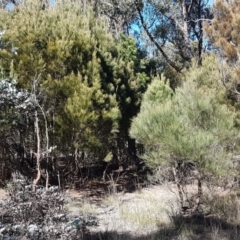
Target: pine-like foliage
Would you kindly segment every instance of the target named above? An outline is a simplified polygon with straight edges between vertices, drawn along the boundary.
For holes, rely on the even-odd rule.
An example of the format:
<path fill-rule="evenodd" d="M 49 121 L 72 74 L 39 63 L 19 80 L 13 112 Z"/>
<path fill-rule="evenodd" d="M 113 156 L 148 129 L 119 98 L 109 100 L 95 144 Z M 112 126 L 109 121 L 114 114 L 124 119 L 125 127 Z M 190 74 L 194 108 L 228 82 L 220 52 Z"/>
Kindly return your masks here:
<path fill-rule="evenodd" d="M 28 2 L 22 1 L 10 11 L 0 10 L 0 30 L 2 30 L 0 52 L 0 67 L 4 76 L 14 75 L 18 82 L 19 87 L 31 91 L 33 84 L 33 79 L 38 79 L 37 95 L 41 97 L 39 103 L 46 116 L 51 144 L 57 145 L 59 151 L 69 154 L 75 153 L 79 154 L 88 152 L 95 153 L 101 158 L 111 147 L 111 143 L 117 132 L 122 131 L 126 134 L 130 125 L 130 120 L 138 111 L 142 94 L 145 90 L 150 79 L 147 73 L 147 64 L 141 62 L 142 55 L 138 50 L 134 39 L 122 35 L 118 42 L 113 38 L 103 17 L 96 16 L 86 1 L 55 1 L 53 5 L 43 6 L 41 2 L 33 0 Z M 11 65 L 14 71 L 9 70 Z M 41 117 L 42 122 L 46 121 Z"/>
<path fill-rule="evenodd" d="M 141 110 L 138 116 L 133 119 L 130 134 L 146 146 L 146 153 L 144 157 L 145 161 L 149 166 L 154 167 L 161 165 L 174 166 L 177 161 L 193 162 L 203 177 L 206 173 L 222 174 L 226 170 L 229 164 L 228 155 L 237 149 L 235 149 L 236 144 L 239 139 L 239 135 L 234 126 L 234 115 L 224 103 L 225 96 L 223 87 L 216 80 L 219 76 L 218 69 L 212 58 L 204 60 L 202 68 L 193 67 L 185 73 L 186 79 L 182 86 L 178 88 L 174 92 L 170 89 L 166 80 L 162 76 L 160 80 L 155 80 L 149 87 L 144 96 Z M 211 75 L 214 71 L 215 75 Z"/>
<path fill-rule="evenodd" d="M 20 86 L 30 90 L 32 86 L 33 79 L 39 78 L 39 94 L 44 89 L 44 94 L 41 99 L 40 102 L 48 116 L 49 122 L 54 121 L 54 131 L 57 135 L 54 136 L 54 140 L 57 145 L 61 145 L 61 141 L 65 142 L 66 137 L 71 140 L 66 145 L 72 149 L 88 148 L 94 146 L 100 146 L 105 143 L 101 141 L 102 136 L 107 136 L 104 142 L 108 142 L 112 130 L 117 127 L 117 122 L 119 115 L 118 105 L 115 96 L 106 94 L 102 88 L 100 74 L 102 70 L 99 59 L 97 57 L 97 52 L 101 50 L 106 51 L 109 43 L 113 45 L 113 39 L 108 32 L 103 20 L 95 18 L 93 14 L 86 4 L 80 3 L 72 3 L 69 1 L 56 1 L 54 5 L 42 10 L 42 6 L 40 2 L 36 1 L 32 1 L 27 3 L 22 2 L 11 11 L 2 11 L 1 14 L 0 24 L 5 33 L 2 39 L 3 48 L 1 52 L 2 67 L 5 75 L 8 75 L 8 67 L 13 61 L 14 70 Z M 14 47 L 15 52 L 11 51 Z"/>

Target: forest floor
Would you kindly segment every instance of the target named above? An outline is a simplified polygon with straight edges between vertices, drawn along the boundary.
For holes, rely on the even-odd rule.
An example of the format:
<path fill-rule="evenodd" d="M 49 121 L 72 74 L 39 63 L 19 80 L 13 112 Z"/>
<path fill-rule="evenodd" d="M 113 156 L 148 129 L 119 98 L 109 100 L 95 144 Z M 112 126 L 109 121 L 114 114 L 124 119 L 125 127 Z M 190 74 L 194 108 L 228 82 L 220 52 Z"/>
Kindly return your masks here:
<path fill-rule="evenodd" d="M 159 227 L 163 227 L 171 225 L 170 212 L 178 212 L 177 196 L 175 191 L 171 191 L 166 184 L 166 186 L 157 186 L 141 189 L 131 193 L 117 192 L 113 189 L 109 190 L 109 193 L 101 196 L 94 196 L 90 197 L 83 191 L 69 191 L 67 197 L 73 198 L 66 207 L 69 212 L 75 214 L 79 210 L 79 214 L 83 214 L 96 216 L 99 224 L 90 228 L 91 235 L 99 238 L 93 238 L 96 239 L 104 239 L 108 236 L 109 239 L 138 239 L 140 236 L 150 240 L 150 235 L 158 231 Z"/>
<path fill-rule="evenodd" d="M 240 234 L 239 227 L 234 224 L 226 224 L 226 222 L 215 218 L 193 218 L 185 219 L 179 216 L 180 208 L 178 200 L 177 190 L 175 185 L 171 183 L 141 187 L 134 191 L 119 190 L 118 186 L 113 182 L 109 182 L 105 184 L 98 184 L 93 182 L 92 184 L 81 189 L 77 190 L 66 190 L 65 194 L 65 199 L 66 203 L 65 208 L 69 215 L 81 215 L 94 218 L 96 221 L 96 225 L 87 227 L 89 231 L 84 240 L 137 240 L 207 240 L 240 240 Z M 0 199 L 6 198 L 7 194 L 6 190 L 0 189 Z M 194 185 L 187 186 L 189 192 L 196 192 L 196 186 Z M 229 193 L 223 190 L 224 194 Z M 106 185 L 108 190 L 106 192 Z"/>
<path fill-rule="evenodd" d="M 184 219 L 179 215 L 180 209 L 176 186 L 170 183 L 167 184 L 157 185 L 141 188 L 135 191 L 129 192 L 122 191 L 118 192 L 115 186 L 110 184 L 109 191 L 103 195 L 100 190 L 97 194 L 92 194 L 91 191 L 81 190 L 70 190 L 65 194 L 68 201 L 66 208 L 70 214 L 82 214 L 95 216 L 98 223 L 97 226 L 89 227 L 90 233 L 87 239 L 96 240 L 133 240 L 137 239 L 142 240 L 215 240 L 235 240 L 240 239 L 240 233 L 236 225 L 226 224 L 226 222 L 214 217 L 206 218 L 194 218 Z M 196 185 L 188 185 L 188 192 L 197 192 Z M 208 191 L 206 187 L 204 191 Z"/>
<path fill-rule="evenodd" d="M 7 194 L 6 190 L 2 189 L 0 189 L 0 200 L 6 198 Z"/>

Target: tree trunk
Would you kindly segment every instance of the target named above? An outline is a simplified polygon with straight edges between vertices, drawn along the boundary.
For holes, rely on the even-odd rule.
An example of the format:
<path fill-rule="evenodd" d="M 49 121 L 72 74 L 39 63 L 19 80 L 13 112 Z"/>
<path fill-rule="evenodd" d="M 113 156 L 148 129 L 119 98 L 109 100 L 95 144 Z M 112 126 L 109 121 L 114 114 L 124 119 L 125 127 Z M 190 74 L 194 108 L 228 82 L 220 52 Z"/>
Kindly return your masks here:
<path fill-rule="evenodd" d="M 36 178 L 33 181 L 33 192 L 36 192 L 36 186 L 38 182 L 40 179 L 41 175 L 40 158 L 40 136 L 39 127 L 38 120 L 39 122 L 37 110 L 35 110 L 35 120 L 34 124 L 35 126 L 35 130 L 37 141 L 37 151 L 35 155 L 36 155 L 37 174 Z"/>
<path fill-rule="evenodd" d="M 47 119 L 42 107 L 41 107 L 39 103 L 38 105 L 43 115 L 45 124 L 45 128 L 46 142 L 46 162 L 47 160 L 46 169 L 46 189 L 48 189 L 49 181 L 49 171 L 48 173 L 49 167 L 49 143 L 48 128 Z"/>
<path fill-rule="evenodd" d="M 59 189 L 61 189 L 61 180 L 59 170 L 58 172 L 58 176 L 57 174 L 58 178 L 58 181 Z"/>
<path fill-rule="evenodd" d="M 187 61 L 191 61 L 192 57 L 190 42 L 189 38 L 188 19 L 188 14 L 186 2 L 185 0 L 182 0 L 182 7 L 183 21 L 183 25 L 182 30 L 184 37 L 185 53 L 186 56 L 185 57 Z"/>
<path fill-rule="evenodd" d="M 200 173 L 198 176 L 198 191 L 196 200 L 194 205 L 191 211 L 193 213 L 195 213 L 198 209 L 200 204 L 200 200 L 202 196 L 203 193 L 202 188 L 202 183 Z"/>
<path fill-rule="evenodd" d="M 175 69 L 176 72 L 180 73 L 182 69 L 175 64 L 175 62 L 170 59 L 163 49 L 163 47 L 161 46 L 150 32 L 147 26 L 147 24 L 144 20 L 144 18 L 141 12 L 141 10 L 137 5 L 137 9 L 141 24 L 142 24 L 143 28 L 150 39 L 154 44 L 160 52 L 170 66 L 174 69 Z"/>
<path fill-rule="evenodd" d="M 176 172 L 176 168 L 174 167 L 172 167 L 172 170 L 174 177 L 175 182 L 177 186 L 179 196 L 181 208 L 183 209 L 184 207 L 184 197 L 181 185 L 178 177 Z"/>
<path fill-rule="evenodd" d="M 203 33 L 202 24 L 202 20 L 199 20 L 198 25 L 199 29 L 198 44 L 198 65 L 201 66 L 202 64 L 202 55 L 203 39 Z M 201 2 L 202 4 L 201 0 L 199 0 L 198 9 L 198 19 L 201 19 Z"/>

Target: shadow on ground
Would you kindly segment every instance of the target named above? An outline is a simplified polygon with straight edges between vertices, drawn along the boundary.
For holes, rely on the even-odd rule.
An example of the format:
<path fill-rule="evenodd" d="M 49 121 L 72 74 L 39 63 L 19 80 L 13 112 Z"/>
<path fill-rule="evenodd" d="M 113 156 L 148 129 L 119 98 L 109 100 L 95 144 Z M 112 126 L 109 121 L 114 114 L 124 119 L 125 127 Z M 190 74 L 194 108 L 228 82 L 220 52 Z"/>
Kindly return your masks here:
<path fill-rule="evenodd" d="M 199 216 L 186 217 L 176 216 L 172 218 L 173 223 L 173 227 L 162 227 L 156 232 L 150 233 L 143 236 L 139 236 L 135 233 L 120 233 L 113 231 L 99 232 L 87 234 L 84 238 L 84 240 L 184 240 L 217 240 L 215 239 L 224 240 L 240 240 L 240 225 L 232 224 L 224 220 L 211 216 L 206 217 L 197 215 Z"/>

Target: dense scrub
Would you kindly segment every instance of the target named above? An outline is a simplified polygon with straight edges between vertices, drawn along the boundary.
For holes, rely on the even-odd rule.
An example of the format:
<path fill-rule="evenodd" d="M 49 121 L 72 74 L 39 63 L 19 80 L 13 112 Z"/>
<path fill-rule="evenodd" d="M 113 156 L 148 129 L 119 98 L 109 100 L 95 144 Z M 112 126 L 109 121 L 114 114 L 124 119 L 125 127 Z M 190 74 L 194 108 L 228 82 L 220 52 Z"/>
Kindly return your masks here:
<path fill-rule="evenodd" d="M 223 202 L 206 198 L 203 186 L 238 188 L 239 176 L 239 145 L 240 141 L 239 128 L 239 10 L 239 1 L 230 2 L 218 1 L 214 4 L 211 13 L 206 1 L 192 1 L 190 5 L 188 1 L 162 3 L 155 1 L 123 1 L 118 6 L 116 1 L 57 1 L 53 3 L 34 1 L 16 1 L 13 8 L 5 9 L 7 0 L 2 2 L 0 12 L 0 156 L 2 185 L 11 171 L 18 171 L 32 180 L 33 192 L 37 193 L 37 184 L 44 184 L 47 192 L 51 184 L 57 184 L 60 188 L 64 187 L 83 186 L 91 177 L 106 182 L 114 177 L 127 176 L 133 181 L 147 178 L 147 172 L 157 174 L 149 177 L 154 183 L 173 182 L 176 186 L 181 207 L 180 217 L 205 216 L 207 211 L 201 209 L 205 201 L 212 209 L 233 199 L 224 198 Z M 193 197 L 187 191 L 189 184 L 195 184 L 198 189 Z M 146 16 L 151 16 L 152 26 Z M 121 23 L 117 24 L 115 19 L 121 19 Z M 130 37 L 130 32 L 136 39 Z"/>

